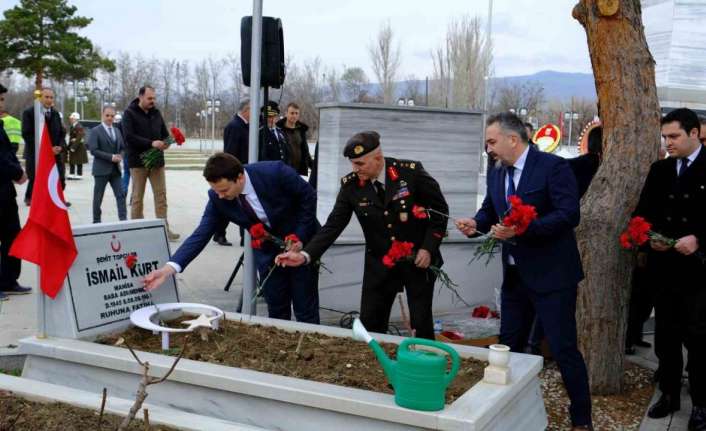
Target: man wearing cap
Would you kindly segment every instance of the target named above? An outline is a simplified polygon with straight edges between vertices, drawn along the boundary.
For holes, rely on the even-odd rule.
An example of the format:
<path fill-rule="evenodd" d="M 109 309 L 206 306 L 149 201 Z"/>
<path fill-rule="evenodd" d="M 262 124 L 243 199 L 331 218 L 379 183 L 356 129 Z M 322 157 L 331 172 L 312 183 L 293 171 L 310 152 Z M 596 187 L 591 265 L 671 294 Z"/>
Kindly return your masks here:
<path fill-rule="evenodd" d="M 415 204 L 447 214 L 448 208 L 437 181 L 426 172 L 420 162 L 383 157 L 379 134 L 371 130 L 355 134 L 347 143 L 343 155 L 350 159 L 353 171 L 341 179 L 341 186 L 334 207 L 325 224 L 301 251 L 289 251 L 278 256 L 277 263 L 283 266 L 297 266 L 317 261 L 345 228 L 354 212 L 361 225 L 366 242 L 365 262 L 361 303 L 361 320 L 368 330 L 381 333 L 387 332 L 390 312 L 397 293 L 406 289 L 412 325 L 417 337 L 433 339 L 432 299 L 435 276 L 428 268 L 431 264 L 438 267 L 443 263 L 439 248 L 446 231 L 447 221 L 445 217 L 417 218 L 411 213 Z M 394 240 L 414 243 L 415 262 L 399 262 L 392 268 L 385 267 L 383 260 Z"/>
<path fill-rule="evenodd" d="M 263 113 L 266 117 L 268 123 L 260 128 L 259 153 L 258 161 L 282 161 L 286 164 L 291 166 L 291 157 L 288 144 L 284 133 L 276 124 L 280 111 L 277 103 L 270 101 L 263 109 Z"/>
<path fill-rule="evenodd" d="M 88 159 L 86 147 L 84 140 L 85 138 L 85 131 L 79 121 L 81 116 L 76 112 L 73 112 L 69 117 L 70 128 L 69 133 L 68 153 L 69 173 L 68 179 L 83 179 L 83 165 L 88 163 Z"/>

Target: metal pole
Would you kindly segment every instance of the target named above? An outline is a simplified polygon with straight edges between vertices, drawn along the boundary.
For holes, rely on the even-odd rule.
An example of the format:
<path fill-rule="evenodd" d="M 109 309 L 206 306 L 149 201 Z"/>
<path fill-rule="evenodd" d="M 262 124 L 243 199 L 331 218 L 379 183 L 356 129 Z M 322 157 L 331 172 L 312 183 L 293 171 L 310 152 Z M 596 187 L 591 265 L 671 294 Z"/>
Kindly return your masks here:
<path fill-rule="evenodd" d="M 211 100 L 211 120 L 212 124 L 211 133 L 211 144 L 210 142 L 211 150 L 211 154 L 213 154 L 215 149 L 214 140 L 215 142 L 215 109 L 216 111 L 215 104 L 215 95 L 214 95 Z M 215 92 L 215 87 L 214 90 Z"/>
<path fill-rule="evenodd" d="M 259 122 L 260 100 L 261 66 L 262 32 L 262 10 L 263 0 L 253 0 L 251 51 L 251 83 L 250 90 L 251 118 L 249 130 L 249 142 L 248 155 L 250 163 L 256 162 L 258 157 L 259 142 Z M 247 229 L 244 244 L 245 260 L 243 286 L 243 314 L 249 315 L 255 314 L 256 310 L 254 299 L 256 277 L 255 270 L 254 254 L 251 245 L 251 238 Z"/>
<path fill-rule="evenodd" d="M 74 80 L 73 82 L 74 94 L 74 111 L 72 112 L 78 112 L 78 103 L 77 98 L 78 92 L 77 90 L 78 82 Z"/>
<path fill-rule="evenodd" d="M 36 90 L 34 94 L 35 98 L 34 103 L 34 124 L 35 140 L 34 144 L 35 148 L 34 169 L 36 175 L 38 165 L 41 143 L 41 138 L 44 125 L 44 119 L 40 102 L 41 91 Z M 37 303 L 38 309 L 38 338 L 47 338 L 46 310 L 46 297 L 44 293 L 41 289 L 41 270 L 38 265 L 36 270 L 38 293 Z M 37 185 L 35 183 L 35 191 Z"/>
<path fill-rule="evenodd" d="M 485 151 L 486 132 L 485 128 L 486 128 L 485 124 L 487 120 L 488 100 L 489 74 L 490 68 L 488 63 L 488 68 L 484 77 L 484 87 L 483 106 L 482 123 L 481 128 L 482 134 L 481 151 Z M 491 43 L 492 39 L 492 14 L 493 0 L 489 0 L 488 9 L 487 38 L 487 43 Z M 482 167 L 482 155 L 481 158 L 481 169 Z M 486 170 L 482 172 L 486 172 Z"/>

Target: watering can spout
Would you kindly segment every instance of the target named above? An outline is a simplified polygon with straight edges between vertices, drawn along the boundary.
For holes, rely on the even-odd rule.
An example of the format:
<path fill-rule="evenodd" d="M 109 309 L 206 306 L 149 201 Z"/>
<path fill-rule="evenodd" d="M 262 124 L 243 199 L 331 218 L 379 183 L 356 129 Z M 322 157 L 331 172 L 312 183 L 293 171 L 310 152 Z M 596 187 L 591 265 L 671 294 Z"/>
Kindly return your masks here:
<path fill-rule="evenodd" d="M 373 339 L 367 331 L 362 323 L 359 319 L 355 319 L 353 326 L 353 337 L 355 340 L 365 342 L 370 346 L 383 368 L 385 374 L 390 384 L 395 388 L 395 375 L 396 377 L 395 369 L 397 365 L 395 361 L 390 359 L 377 341 Z"/>

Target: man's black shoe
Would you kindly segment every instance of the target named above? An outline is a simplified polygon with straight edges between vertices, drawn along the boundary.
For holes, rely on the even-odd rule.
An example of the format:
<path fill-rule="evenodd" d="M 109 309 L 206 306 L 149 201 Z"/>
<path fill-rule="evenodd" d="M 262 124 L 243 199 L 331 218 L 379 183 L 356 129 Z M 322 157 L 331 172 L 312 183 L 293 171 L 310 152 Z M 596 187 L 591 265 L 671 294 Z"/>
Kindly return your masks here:
<path fill-rule="evenodd" d="M 0 289 L 4 294 L 11 295 L 22 295 L 31 293 L 32 289 L 28 287 L 22 286 L 16 283 L 16 284 L 11 287 L 7 288 Z"/>
<path fill-rule="evenodd" d="M 688 431 L 706 431 L 706 407 L 702 407 L 694 406 L 692 410 L 688 426 Z"/>
<path fill-rule="evenodd" d="M 634 345 L 638 347 L 647 348 L 653 347 L 652 346 L 652 344 L 643 340 L 637 340 L 639 341 L 635 341 Z"/>
<path fill-rule="evenodd" d="M 225 236 L 218 236 L 220 237 L 215 237 L 213 238 L 214 242 L 215 242 L 222 246 L 232 246 L 232 243 L 226 240 Z"/>
<path fill-rule="evenodd" d="M 663 418 L 667 416 L 676 411 L 680 411 L 680 398 L 677 396 L 673 396 L 662 394 L 658 401 L 654 405 L 649 408 L 648 413 L 649 417 L 654 419 Z"/>

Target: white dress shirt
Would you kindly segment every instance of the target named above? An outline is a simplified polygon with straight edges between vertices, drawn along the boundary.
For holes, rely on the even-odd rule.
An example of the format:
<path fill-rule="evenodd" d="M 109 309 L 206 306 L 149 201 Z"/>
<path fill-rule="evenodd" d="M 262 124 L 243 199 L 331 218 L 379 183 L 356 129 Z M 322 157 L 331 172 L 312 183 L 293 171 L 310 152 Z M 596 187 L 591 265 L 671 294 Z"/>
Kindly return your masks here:
<path fill-rule="evenodd" d="M 266 213 L 257 195 L 248 175 L 247 170 L 244 170 L 245 180 L 245 184 L 242 192 L 245 196 L 245 198 L 252 208 L 259 220 L 271 228 L 270 223 Z"/>
<path fill-rule="evenodd" d="M 101 124 L 106 132 L 106 133 L 114 142 L 117 139 L 115 131 L 114 126 L 109 126 L 104 123 L 101 123 Z"/>
<path fill-rule="evenodd" d="M 514 164 L 513 180 L 515 191 L 518 188 L 523 170 L 524 166 L 526 162 L 527 156 L 530 149 L 529 144 L 522 154 Z M 504 187 L 504 195 L 506 195 L 508 188 L 508 175 L 505 175 Z M 512 255 L 508 255 L 508 264 L 515 265 L 515 261 Z M 508 196 L 505 196 L 507 201 Z"/>

